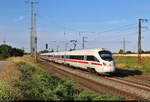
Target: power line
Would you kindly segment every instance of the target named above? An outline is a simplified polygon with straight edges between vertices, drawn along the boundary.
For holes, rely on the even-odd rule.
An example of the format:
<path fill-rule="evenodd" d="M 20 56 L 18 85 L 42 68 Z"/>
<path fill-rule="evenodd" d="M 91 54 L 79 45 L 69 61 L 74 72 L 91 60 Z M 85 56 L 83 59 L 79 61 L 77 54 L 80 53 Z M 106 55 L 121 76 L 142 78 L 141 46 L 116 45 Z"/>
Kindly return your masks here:
<path fill-rule="evenodd" d="M 36 12 L 34 15 L 34 20 L 33 33 L 33 55 L 36 62 L 37 60 L 37 37 L 36 24 Z"/>
<path fill-rule="evenodd" d="M 30 30 L 31 28 L 30 37 L 30 47 L 31 57 L 33 57 L 33 51 L 34 53 L 33 49 L 34 51 L 33 46 L 33 42 L 34 44 L 33 39 L 33 27 L 34 21 L 33 20 L 34 8 L 34 4 L 38 4 L 40 2 L 36 2 L 30 1 L 32 2 L 28 1 L 25 1 L 26 4 L 31 4 L 31 26 Z"/>
<path fill-rule="evenodd" d="M 54 21 L 50 20 L 49 19 L 49 18 L 41 16 L 40 14 L 39 17 L 46 20 L 47 21 L 52 23 L 53 24 L 54 24 L 59 27 L 63 29 L 67 29 L 66 30 L 78 32 L 78 30 L 72 28 L 66 27 L 63 25 Z"/>
<path fill-rule="evenodd" d="M 85 47 L 85 42 L 88 42 L 84 40 L 88 37 L 84 37 L 83 35 L 82 40 L 82 49 L 86 48 Z"/>
<path fill-rule="evenodd" d="M 125 38 L 124 36 L 123 41 L 120 42 L 123 43 L 123 52 L 125 55 L 126 51 L 126 43 L 129 43 L 129 41 L 126 41 Z"/>
<path fill-rule="evenodd" d="M 130 29 L 126 27 L 129 27 L 135 25 L 137 25 L 137 23 L 125 25 L 119 27 L 106 30 L 101 32 L 89 31 L 83 31 L 71 28 L 65 26 L 60 24 L 61 23 L 56 23 L 55 21 L 51 21 L 47 18 L 40 15 L 38 16 L 46 20 L 47 21 L 51 22 L 57 26 L 58 26 L 64 29 L 71 31 L 83 33 L 92 33 L 93 34 L 94 33 L 99 34 L 113 31 L 118 30 L 122 28 L 125 28 Z"/>
<path fill-rule="evenodd" d="M 149 20 L 145 19 L 139 19 L 139 29 L 138 42 L 138 64 L 141 64 L 142 63 L 141 56 L 141 23 L 143 22 L 147 22 Z"/>
<path fill-rule="evenodd" d="M 138 23 L 134 24 L 131 24 L 122 26 L 115 28 L 107 30 L 100 32 L 97 33 L 99 34 L 109 32 L 115 31 L 121 29 L 121 28 L 125 28 L 131 26 L 132 25 L 136 25 Z"/>

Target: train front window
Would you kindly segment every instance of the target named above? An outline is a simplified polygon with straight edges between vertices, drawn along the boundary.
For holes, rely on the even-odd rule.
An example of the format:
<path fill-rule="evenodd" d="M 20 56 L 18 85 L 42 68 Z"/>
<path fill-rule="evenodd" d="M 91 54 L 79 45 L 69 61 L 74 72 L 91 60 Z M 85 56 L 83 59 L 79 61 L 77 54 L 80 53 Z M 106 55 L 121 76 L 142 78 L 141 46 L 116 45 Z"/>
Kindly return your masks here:
<path fill-rule="evenodd" d="M 99 51 L 99 54 L 102 59 L 106 61 L 112 61 L 113 60 L 112 53 L 108 51 Z"/>

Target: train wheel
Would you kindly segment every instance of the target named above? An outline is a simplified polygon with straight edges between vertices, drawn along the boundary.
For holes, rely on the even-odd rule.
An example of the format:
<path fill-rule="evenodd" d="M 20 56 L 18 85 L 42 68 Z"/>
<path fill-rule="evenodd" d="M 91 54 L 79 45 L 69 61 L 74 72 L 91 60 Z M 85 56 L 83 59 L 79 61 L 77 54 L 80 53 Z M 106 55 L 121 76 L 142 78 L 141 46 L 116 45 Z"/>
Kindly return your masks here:
<path fill-rule="evenodd" d="M 96 73 L 96 70 L 93 68 L 87 68 L 88 72 L 95 73 Z"/>

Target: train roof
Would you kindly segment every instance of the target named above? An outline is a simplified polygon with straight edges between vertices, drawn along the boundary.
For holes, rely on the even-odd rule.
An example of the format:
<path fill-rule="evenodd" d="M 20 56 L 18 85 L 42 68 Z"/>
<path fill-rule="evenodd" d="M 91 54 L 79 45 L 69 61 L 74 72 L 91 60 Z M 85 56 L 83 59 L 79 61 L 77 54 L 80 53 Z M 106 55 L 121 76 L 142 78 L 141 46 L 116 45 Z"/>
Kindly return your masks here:
<path fill-rule="evenodd" d="M 40 54 L 43 55 L 53 55 L 51 54 L 58 55 L 65 55 L 63 54 L 68 55 L 73 55 L 77 54 L 80 55 L 84 54 L 89 55 L 94 54 L 96 52 L 101 51 L 106 49 L 100 48 L 95 48 L 93 49 L 86 49 L 80 50 L 68 51 L 58 52 L 46 53 Z"/>

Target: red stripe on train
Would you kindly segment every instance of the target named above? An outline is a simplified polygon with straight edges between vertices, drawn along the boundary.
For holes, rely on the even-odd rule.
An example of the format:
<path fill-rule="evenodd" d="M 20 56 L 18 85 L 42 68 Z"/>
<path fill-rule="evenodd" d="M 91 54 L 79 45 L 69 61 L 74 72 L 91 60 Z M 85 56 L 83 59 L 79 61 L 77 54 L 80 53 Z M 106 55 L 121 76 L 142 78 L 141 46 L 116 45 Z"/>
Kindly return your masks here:
<path fill-rule="evenodd" d="M 48 57 L 48 59 L 53 59 L 65 61 L 71 62 L 75 62 L 79 63 L 88 64 L 88 62 L 82 61 L 71 60 L 63 59 L 52 57 Z M 92 62 L 91 64 L 93 65 L 97 65 L 102 66 L 102 64 Z"/>
<path fill-rule="evenodd" d="M 92 62 L 91 64 L 93 65 L 97 65 L 102 66 L 102 64 Z"/>
<path fill-rule="evenodd" d="M 74 62 L 86 64 L 88 64 L 88 62 L 82 61 L 70 60 L 57 58 L 52 57 L 48 59 L 52 59 L 61 60 L 63 61 Z"/>

